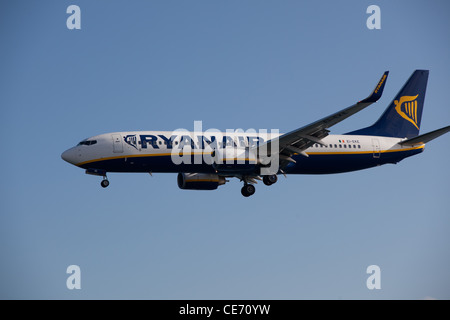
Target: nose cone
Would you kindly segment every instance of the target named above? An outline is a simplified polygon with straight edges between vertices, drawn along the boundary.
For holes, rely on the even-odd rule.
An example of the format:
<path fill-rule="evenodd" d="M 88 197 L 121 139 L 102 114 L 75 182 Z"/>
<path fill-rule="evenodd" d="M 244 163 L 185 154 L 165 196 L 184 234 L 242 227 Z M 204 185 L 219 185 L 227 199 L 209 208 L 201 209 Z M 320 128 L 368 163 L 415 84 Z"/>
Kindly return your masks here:
<path fill-rule="evenodd" d="M 77 162 L 76 152 L 75 148 L 72 148 L 65 151 L 61 154 L 61 158 L 67 162 L 75 165 Z"/>

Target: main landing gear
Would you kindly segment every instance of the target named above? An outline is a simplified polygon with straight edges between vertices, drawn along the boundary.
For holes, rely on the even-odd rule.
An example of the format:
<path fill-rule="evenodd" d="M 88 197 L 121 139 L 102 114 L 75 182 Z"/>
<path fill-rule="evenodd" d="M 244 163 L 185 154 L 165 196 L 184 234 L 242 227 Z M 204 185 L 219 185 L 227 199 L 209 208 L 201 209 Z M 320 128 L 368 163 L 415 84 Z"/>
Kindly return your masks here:
<path fill-rule="evenodd" d="M 244 185 L 241 190 L 241 194 L 245 197 L 248 197 L 254 194 L 256 190 L 254 185 L 249 183 L 249 181 L 253 183 L 257 183 L 256 182 L 254 178 L 243 178 L 242 180 L 244 181 Z M 273 174 L 275 175 L 271 175 L 263 176 L 263 183 L 268 186 L 269 186 L 277 182 L 278 178 L 277 179 L 277 175 Z"/>
<path fill-rule="evenodd" d="M 245 183 L 241 190 L 241 194 L 245 197 L 248 197 L 254 194 L 256 190 L 254 186 L 255 185 Z"/>
<path fill-rule="evenodd" d="M 278 178 L 277 179 L 277 175 L 273 174 L 275 175 L 271 175 L 263 176 L 263 183 L 268 186 L 269 186 L 277 182 Z"/>

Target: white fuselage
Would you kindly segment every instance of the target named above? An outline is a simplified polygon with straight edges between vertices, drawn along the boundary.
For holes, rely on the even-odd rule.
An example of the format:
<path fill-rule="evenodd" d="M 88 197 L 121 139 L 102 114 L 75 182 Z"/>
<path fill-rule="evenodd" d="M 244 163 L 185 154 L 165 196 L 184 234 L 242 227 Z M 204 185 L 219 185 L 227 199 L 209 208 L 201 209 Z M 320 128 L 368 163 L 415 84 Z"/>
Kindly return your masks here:
<path fill-rule="evenodd" d="M 171 161 L 183 151 L 201 159 L 203 155 L 210 155 L 213 150 L 241 149 L 250 148 L 260 145 L 281 135 L 282 134 L 258 133 L 244 133 L 236 132 L 230 133 L 216 132 L 210 133 L 158 131 L 134 131 L 103 134 L 86 139 L 76 146 L 63 153 L 62 157 L 67 161 L 77 166 L 85 168 L 95 167 L 101 162 L 105 171 L 136 172 L 177 172 L 176 167 Z M 330 135 L 321 140 L 322 144 L 316 143 L 305 150 L 306 155 L 295 154 L 296 159 L 306 160 L 315 156 L 334 156 L 328 159 L 335 161 L 337 156 L 344 156 L 348 157 L 364 155 L 369 156 L 361 159 L 381 160 L 379 164 L 383 164 L 384 155 L 403 154 L 408 151 L 422 149 L 424 145 L 409 147 L 405 147 L 397 144 L 405 139 L 374 136 Z M 133 164 L 144 159 L 155 159 L 164 157 L 165 160 L 154 165 L 142 166 L 142 168 L 133 168 Z M 184 163 L 179 172 L 190 172 L 189 167 Z M 107 163 L 115 161 L 114 165 L 109 171 Z M 198 169 L 199 162 L 194 159 L 192 163 Z M 394 157 L 388 157 L 390 162 L 396 162 Z M 373 166 L 373 161 L 369 161 L 368 167 Z M 120 165 L 123 161 L 123 170 L 120 170 Z M 359 164 L 355 170 L 360 170 Z M 349 168 L 343 171 L 353 171 Z M 291 171 L 296 174 L 296 169 Z"/>

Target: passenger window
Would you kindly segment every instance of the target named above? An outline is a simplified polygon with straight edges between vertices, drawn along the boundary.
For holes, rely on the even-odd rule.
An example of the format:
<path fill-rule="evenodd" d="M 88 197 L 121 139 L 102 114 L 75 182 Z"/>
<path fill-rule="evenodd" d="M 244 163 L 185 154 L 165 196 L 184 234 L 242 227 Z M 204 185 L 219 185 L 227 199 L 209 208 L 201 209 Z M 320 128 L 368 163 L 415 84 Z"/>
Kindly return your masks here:
<path fill-rule="evenodd" d="M 339 144 L 339 148 L 342 148 L 342 146 L 343 145 Z"/>
<path fill-rule="evenodd" d="M 347 145 L 344 144 L 344 148 L 347 148 Z"/>
<path fill-rule="evenodd" d="M 350 148 L 351 148 L 351 145 L 347 146 Z"/>
<path fill-rule="evenodd" d="M 361 147 L 361 145 L 358 145 L 359 150 Z"/>
<path fill-rule="evenodd" d="M 334 144 L 334 147 L 337 148 L 337 144 Z"/>

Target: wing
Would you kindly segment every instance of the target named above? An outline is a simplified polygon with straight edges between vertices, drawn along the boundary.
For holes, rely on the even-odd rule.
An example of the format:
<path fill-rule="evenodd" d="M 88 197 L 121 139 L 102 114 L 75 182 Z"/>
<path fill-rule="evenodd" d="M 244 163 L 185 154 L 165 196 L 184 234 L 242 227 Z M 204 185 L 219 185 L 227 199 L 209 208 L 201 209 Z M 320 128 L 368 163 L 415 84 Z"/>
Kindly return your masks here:
<path fill-rule="evenodd" d="M 375 88 L 370 95 L 370 96 L 365 99 L 360 101 L 353 105 L 301 128 L 297 129 L 270 140 L 256 148 L 260 151 L 265 152 L 265 150 L 269 150 L 269 154 L 279 153 L 280 159 L 280 168 L 282 168 L 290 162 L 296 162 L 290 157 L 296 153 L 308 156 L 304 151 L 305 150 L 315 143 L 324 144 L 321 140 L 328 135 L 329 131 L 327 129 L 369 106 L 380 99 L 383 91 L 389 71 L 386 71 L 383 75 Z M 278 144 L 278 149 L 277 151 L 276 144 Z"/>

